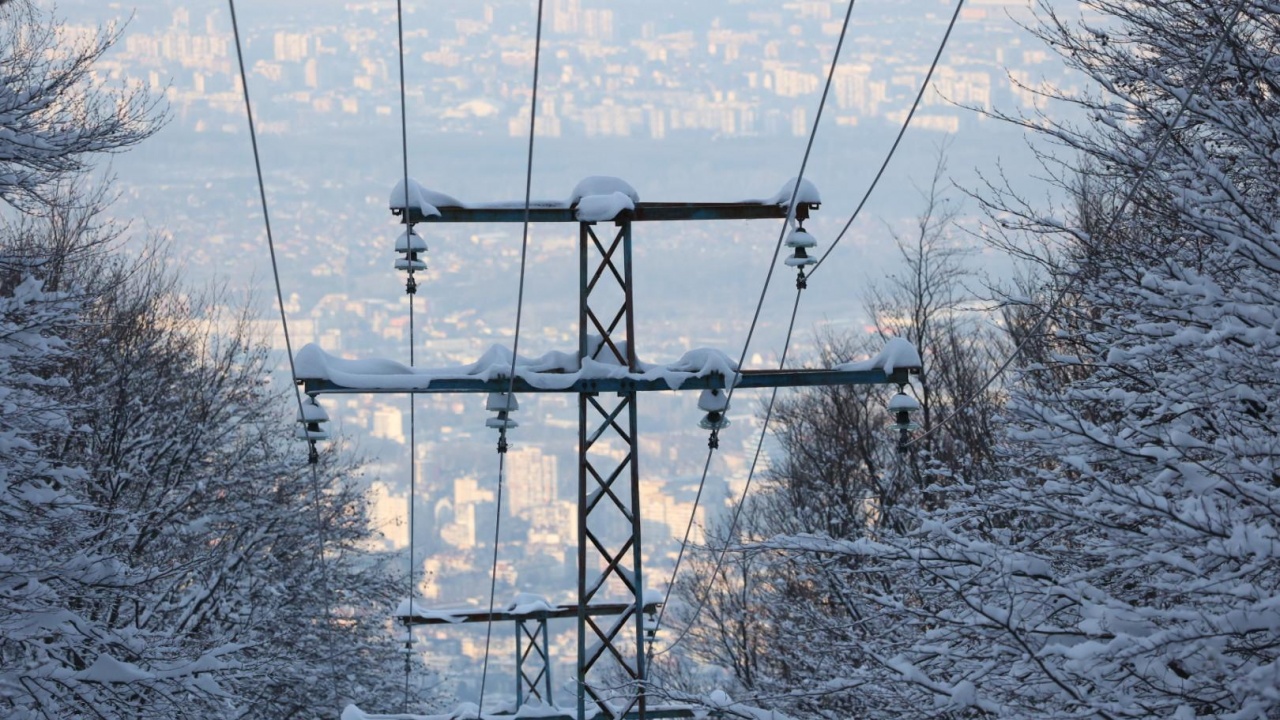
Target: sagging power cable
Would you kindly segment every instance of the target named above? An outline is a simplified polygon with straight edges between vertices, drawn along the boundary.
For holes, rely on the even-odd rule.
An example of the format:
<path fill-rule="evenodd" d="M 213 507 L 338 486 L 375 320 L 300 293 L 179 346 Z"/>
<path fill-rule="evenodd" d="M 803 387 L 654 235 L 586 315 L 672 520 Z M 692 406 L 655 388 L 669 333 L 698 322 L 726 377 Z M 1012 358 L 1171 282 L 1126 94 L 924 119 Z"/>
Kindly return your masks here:
<path fill-rule="evenodd" d="M 262 211 L 277 302 L 294 393 L 300 422 L 309 415 L 304 408 L 295 365 L 272 230 L 259 148 L 257 140 L 243 53 L 234 0 L 228 0 L 236 53 Z M 325 644 L 331 680 L 330 685 L 335 707 L 339 691 L 338 676 L 332 631 L 333 621 L 333 607 L 324 552 L 327 541 L 327 529 L 324 521 L 318 470 L 319 459 L 314 439 L 308 438 L 313 500 L 316 515 L 317 537 L 316 557 L 321 574 L 321 592 L 325 599 Z"/>
<path fill-rule="evenodd" d="M 800 165 L 788 202 L 787 216 L 782 225 L 773 251 L 764 283 L 736 367 L 740 369 L 745 361 L 762 309 L 782 245 L 796 213 L 796 206 L 818 129 L 839 61 L 856 0 L 849 0 L 837 42 L 816 113 L 808 137 Z M 664 596 L 657 623 L 660 628 L 674 584 L 687 549 L 692 527 L 705 486 L 711 458 L 718 447 L 713 428 L 707 456 L 699 483 L 689 521 Z M 737 383 L 730 385 L 727 390 L 726 407 L 731 402 Z M 796 307 L 803 285 L 799 285 L 797 291 Z M 650 645 L 650 659 L 655 655 Z M 794 324 L 795 313 L 793 309 L 792 320 Z M 788 330 L 788 344 L 791 335 Z"/>
<path fill-rule="evenodd" d="M 1223 25 L 1222 31 L 1199 71 L 1188 92 L 1184 95 L 1174 116 L 1165 127 L 1155 146 L 1101 233 L 1097 236 L 1102 239 L 1110 237 L 1119 221 L 1150 173 L 1156 161 L 1163 153 L 1195 96 L 1203 90 L 1213 66 L 1226 41 L 1241 17 L 1246 0 L 1237 0 L 1230 21 Z M 1060 309 L 1070 290 L 1074 288 L 1073 280 L 1079 275 L 1078 271 L 1068 276 L 1045 310 L 1008 355 L 972 394 L 961 400 L 950 414 L 907 443 L 906 447 L 911 447 L 930 437 L 948 425 L 987 392 L 997 379 L 1003 375 L 1050 318 Z"/>
<path fill-rule="evenodd" d="M 928 87 L 958 19 L 965 0 L 958 1 L 923 81 L 896 136 L 871 183 L 843 228 L 832 244 L 808 273 L 808 279 L 812 279 L 813 274 L 831 253 L 866 205 L 893 158 Z M 744 489 L 739 498 L 726 537 L 732 537 L 737 528 L 741 512 L 752 483 L 774 408 L 778 392 L 776 387 L 771 394 Z M 709 467 L 710 452 L 699 485 L 690 518 L 664 599 L 663 612 L 672 589 L 686 548 Z M 796 294 L 778 369 L 784 368 L 797 315 L 803 287 L 799 287 Z M 662 654 L 673 650 L 688 633 L 694 621 L 700 615 L 709 593 L 700 598 L 691 619 L 676 640 L 663 649 Z M 727 543 L 718 555 L 711 577 L 712 579 L 720 572 L 728 547 Z M 853 3 L 851 1 L 844 20 L 846 29 Z M 835 68 L 834 59 L 827 81 L 828 88 Z M 826 93 L 824 89 L 822 104 L 825 105 Z M 839 54 L 838 44 L 836 61 Z"/>
<path fill-rule="evenodd" d="M 409 485 L 407 495 L 408 550 L 407 592 L 409 616 L 413 617 L 417 574 L 415 538 L 416 520 L 416 487 L 417 465 L 416 438 L 416 401 L 413 393 L 409 393 Z M 396 6 L 401 138 L 402 152 L 402 178 L 404 190 L 403 207 L 403 217 L 406 228 L 411 228 L 410 221 L 409 177 L 404 32 L 402 0 L 397 0 Z M 406 291 L 409 305 L 409 330 L 408 337 L 409 365 L 411 369 L 415 364 L 415 300 L 417 288 L 414 263 L 410 261 L 407 265 Z M 409 713 L 410 684 L 414 639 L 411 621 L 405 621 L 403 712 Z M 413 238 L 405 237 L 411 243 Z"/>
<path fill-rule="evenodd" d="M 530 219 L 532 175 L 536 122 L 543 12 L 543 0 L 539 0 L 537 8 L 528 140 L 527 149 L 524 206 L 521 240 L 521 253 L 516 316 L 510 365 L 508 375 L 507 390 L 503 397 L 503 406 L 509 410 L 514 407 L 514 387 L 523 310 Z M 495 600 L 497 567 L 502 511 L 502 496 L 506 454 L 508 447 L 506 433 L 508 428 L 506 422 L 499 427 L 498 454 L 498 480 L 496 494 L 496 515 L 490 583 L 488 615 L 492 617 Z M 485 648 L 477 716 L 482 717 L 489 664 L 493 622 L 486 624 Z M 506 411 L 500 411 L 500 415 L 505 421 Z"/>

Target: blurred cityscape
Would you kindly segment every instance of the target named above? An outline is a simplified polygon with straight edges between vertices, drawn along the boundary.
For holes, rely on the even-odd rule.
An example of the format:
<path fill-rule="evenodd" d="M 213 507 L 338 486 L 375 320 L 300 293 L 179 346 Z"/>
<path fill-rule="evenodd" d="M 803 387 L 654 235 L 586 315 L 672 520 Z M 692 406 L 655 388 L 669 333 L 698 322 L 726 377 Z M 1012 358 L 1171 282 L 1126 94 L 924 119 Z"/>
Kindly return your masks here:
<path fill-rule="evenodd" d="M 704 131 L 725 136 L 807 135 L 813 109 L 795 101 L 820 90 L 840 26 L 842 3 L 814 0 L 777 4 L 734 2 L 696 28 L 700 10 L 682 8 L 663 17 L 659 3 L 631 3 L 617 9 L 583 7 L 583 0 L 551 0 L 542 59 L 538 135 L 546 137 L 645 137 L 658 140 L 683 132 Z M 247 45 L 264 55 L 251 66 L 256 89 L 279 101 L 257 119 L 261 134 L 285 134 L 319 122 L 342 125 L 342 117 L 398 115 L 396 59 L 389 54 L 394 4 L 385 2 L 346 3 L 346 24 L 247 28 Z M 407 12 L 406 51 L 415 73 L 431 80 L 408 87 L 408 113 L 433 118 L 440 133 L 527 135 L 530 90 L 522 75 L 507 71 L 532 67 L 533 39 L 526 28 L 512 28 L 502 20 L 528 2 L 445 3 L 423 28 L 421 13 Z M 165 27 L 130 29 L 117 62 L 102 70 L 144 80 L 152 91 L 165 94 L 180 119 L 193 118 L 192 130 L 239 132 L 240 86 L 224 11 L 177 6 Z M 960 16 L 969 27 L 981 27 L 982 43 L 951 49 L 915 122 L 918 129 L 956 132 L 964 116 L 952 103 L 982 108 L 1038 105 L 1036 68 L 1052 59 L 1046 49 L 1022 44 L 1006 10 L 1025 10 L 1026 0 L 972 0 Z M 872 119 L 899 120 L 925 73 L 928 59 L 901 45 L 903 34 L 892 19 L 859 19 L 852 24 L 855 34 L 834 75 L 831 123 L 851 127 Z M 942 26 L 949 6 L 937 2 L 922 18 L 918 7 L 896 22 Z"/>

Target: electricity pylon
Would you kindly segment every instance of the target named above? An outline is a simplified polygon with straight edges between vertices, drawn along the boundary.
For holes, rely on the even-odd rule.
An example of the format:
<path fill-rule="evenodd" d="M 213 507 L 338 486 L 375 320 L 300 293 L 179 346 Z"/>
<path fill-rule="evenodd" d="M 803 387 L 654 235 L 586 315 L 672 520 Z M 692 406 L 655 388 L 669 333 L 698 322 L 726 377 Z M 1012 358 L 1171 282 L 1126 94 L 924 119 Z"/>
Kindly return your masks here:
<path fill-rule="evenodd" d="M 527 209 L 520 203 L 461 207 L 404 200 L 395 212 L 409 228 L 420 223 L 558 223 L 576 223 L 579 227 L 578 369 L 589 361 L 627 368 L 627 373 L 580 373 L 571 381 L 551 382 L 517 370 L 516 377 L 436 377 L 416 385 L 400 376 L 381 386 L 375 377 L 351 386 L 299 372 L 299 381 L 308 395 L 339 393 L 506 393 L 570 392 L 578 397 L 577 602 L 520 613 L 508 610 L 468 611 L 449 618 L 431 617 L 409 610 L 402 619 L 407 624 L 514 621 L 532 644 L 542 635 L 541 658 L 547 664 L 545 621 L 557 617 L 576 617 L 578 633 L 576 687 L 577 720 L 586 716 L 589 703 L 605 718 L 646 717 L 645 614 L 657 607 L 654 598 L 645 599 L 640 504 L 638 396 L 647 391 L 726 390 L 731 381 L 738 389 L 861 384 L 906 384 L 914 368 L 828 369 L 744 370 L 731 378 L 721 371 L 682 377 L 674 387 L 669 374 L 644 373 L 638 361 L 634 319 L 633 225 L 645 222 L 770 219 L 788 218 L 788 202 L 698 203 L 631 202 L 604 221 L 594 211 L 588 220 L 574 205 L 539 203 Z M 521 644 L 517 644 L 517 696 L 550 694 L 550 680 L 536 673 L 527 677 Z M 610 689 L 598 681 L 598 669 L 606 664 L 617 667 L 628 682 Z M 797 202 L 794 217 L 803 223 L 818 202 Z M 786 264 L 803 268 L 803 248 Z M 523 629 L 529 620 L 542 623 L 541 632 Z M 400 262 L 409 266 L 418 261 L 416 255 Z"/>

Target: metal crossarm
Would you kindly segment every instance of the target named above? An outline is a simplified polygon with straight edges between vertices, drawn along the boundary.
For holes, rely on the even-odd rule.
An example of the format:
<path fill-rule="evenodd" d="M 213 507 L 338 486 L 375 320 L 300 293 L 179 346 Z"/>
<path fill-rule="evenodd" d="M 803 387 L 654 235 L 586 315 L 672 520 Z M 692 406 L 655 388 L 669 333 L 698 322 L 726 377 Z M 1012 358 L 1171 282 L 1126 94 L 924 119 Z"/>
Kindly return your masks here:
<path fill-rule="evenodd" d="M 748 202 L 723 203 L 637 202 L 634 210 L 624 212 L 615 219 L 619 222 L 781 219 L 787 216 L 786 203 Z M 525 216 L 524 203 L 490 203 L 477 205 L 457 206 L 437 206 L 440 215 L 425 215 L 416 207 L 410 209 L 410 223 L 523 223 Z M 534 223 L 556 222 L 561 223 L 580 222 L 575 208 L 564 202 L 550 201 L 536 201 L 529 207 L 529 222 Z M 795 216 L 801 220 L 807 219 L 810 211 L 818 209 L 819 203 L 797 203 Z"/>
<path fill-rule="evenodd" d="M 596 602 L 585 606 L 577 603 L 552 605 L 532 610 L 518 610 L 496 609 L 491 612 L 482 609 L 462 608 L 448 608 L 396 617 L 399 621 L 407 626 L 499 622 L 577 618 L 581 612 L 590 617 L 620 614 L 629 608 L 629 604 L 618 602 Z M 653 613 L 660 605 L 657 601 L 644 604 L 643 613 Z"/>
<path fill-rule="evenodd" d="M 722 389 L 726 387 L 725 377 L 719 373 L 689 377 L 672 387 L 665 377 L 578 378 L 570 383 L 541 383 L 518 374 L 513 384 L 516 393 L 586 393 L 595 394 L 685 390 Z M 750 370 L 739 372 L 736 387 L 742 389 L 831 385 L 886 384 L 905 384 L 909 379 L 909 370 L 901 368 L 887 374 L 881 369 L 858 370 L 822 369 Z M 299 377 L 306 394 L 376 394 L 399 393 L 430 394 L 506 392 L 509 380 L 504 377 L 429 378 L 409 387 L 402 382 L 396 385 L 380 384 L 374 381 L 357 385 L 344 385 L 329 379 Z M 545 373 L 543 377 L 555 377 L 556 373 Z"/>

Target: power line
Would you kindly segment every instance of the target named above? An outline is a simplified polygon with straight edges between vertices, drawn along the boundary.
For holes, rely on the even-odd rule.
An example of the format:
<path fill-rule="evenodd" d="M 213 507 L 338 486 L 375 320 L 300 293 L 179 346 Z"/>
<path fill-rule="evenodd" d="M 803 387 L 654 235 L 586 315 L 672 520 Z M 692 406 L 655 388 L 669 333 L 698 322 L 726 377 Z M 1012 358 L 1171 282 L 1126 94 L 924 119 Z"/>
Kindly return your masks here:
<path fill-rule="evenodd" d="M 397 32 L 399 71 L 399 88 L 402 154 L 402 178 L 404 182 L 404 213 L 405 223 L 408 224 L 410 216 L 409 209 L 409 187 L 407 126 L 406 87 L 404 53 L 403 13 L 402 0 L 397 0 L 396 6 L 397 18 Z M 412 364 L 413 344 L 411 341 L 410 346 L 411 366 Z M 413 273 L 413 268 L 410 264 L 409 272 L 411 278 Z"/>
<path fill-rule="evenodd" d="M 1237 0 L 1229 23 L 1224 24 L 1222 31 L 1202 66 L 1194 83 L 1182 99 L 1174 116 L 1164 129 L 1156 145 L 1100 235 L 1104 238 L 1110 236 L 1127 208 L 1134 198 L 1172 137 L 1175 129 L 1185 114 L 1193 98 L 1202 90 L 1227 38 L 1234 29 L 1242 13 L 1246 0 Z M 1061 306 L 1079 273 L 1075 272 L 1070 274 L 1048 306 L 1013 350 L 986 379 L 977 390 L 958 404 L 953 412 L 910 442 L 907 446 L 912 446 L 930 437 L 954 420 L 988 390 L 995 381 L 1007 370 L 1049 319 Z"/>
<path fill-rule="evenodd" d="M 959 0 L 924 79 L 895 138 L 871 183 L 843 228 L 831 245 L 809 272 L 809 279 L 831 253 L 865 206 L 895 154 L 928 87 L 960 14 L 964 0 Z M 743 505 L 754 475 L 777 397 L 777 388 L 772 391 L 766 410 L 765 417 L 747 480 L 730 524 L 728 536 L 732 536 L 737 527 Z M 802 294 L 798 288 L 795 298 L 780 363 L 785 363 Z M 673 643 L 664 648 L 663 653 L 670 651 L 686 636 L 694 621 L 700 614 L 710 591 L 699 602 L 692 619 Z M 694 515 L 691 514 L 690 522 L 686 530 L 671 581 L 668 585 L 666 599 L 670 595 L 681 560 L 684 555 Z M 727 549 L 727 543 L 719 554 L 711 575 L 712 579 L 720 571 Z M 694 503 L 695 515 L 710 459 L 710 452 Z M 826 83 L 829 88 L 839 53 L 839 44 L 836 56 Z M 845 19 L 846 28 L 853 3 L 851 0 Z M 826 90 L 822 99 L 825 106 Z"/>
<path fill-rule="evenodd" d="M 1184 97 L 1178 110 L 1146 163 L 1102 234 L 1109 235 L 1126 207 L 1130 203 L 1151 169 L 1155 160 L 1162 152 L 1171 138 L 1174 129 L 1189 106 L 1193 96 L 1202 88 L 1209 71 L 1228 35 L 1238 21 L 1245 0 L 1238 0 L 1230 23 L 1226 25 L 1208 58 L 1192 91 Z M 964 0 L 960 0 L 919 93 L 900 131 L 868 190 L 836 240 L 823 256 L 819 264 L 829 256 L 835 245 L 848 229 L 870 196 L 897 148 L 942 53 Z M 1002 372 L 1007 369 L 1032 336 L 1057 308 L 1065 297 L 1065 290 L 1057 295 L 1050 307 L 1032 328 L 1028 335 L 974 395 L 964 402 L 949 416 L 912 442 L 919 442 L 947 424 L 987 389 Z M 776 399 L 776 389 L 766 411 L 766 417 L 747 482 L 731 522 L 729 532 L 710 576 L 713 580 L 719 572 L 728 549 L 728 542 L 736 528 L 751 480 Z M 664 649 L 664 653 L 674 649 L 687 635 L 710 595 L 709 589 L 700 599 L 692 617 L 676 640 Z M 798 290 L 783 355 L 785 359 L 801 294 Z"/>
<path fill-rule="evenodd" d="M 709 576 L 706 591 L 700 599 L 694 613 L 686 622 L 679 635 L 659 653 L 651 653 L 651 656 L 663 654 L 671 651 L 683 641 L 700 615 L 711 592 L 711 584 L 720 571 L 729 547 L 729 540 L 737 528 L 759 461 L 768 426 L 772 416 L 779 388 L 775 387 L 772 391 L 745 484 L 735 508 L 724 544 L 720 550 L 714 567 Z M 779 361 L 779 369 L 784 368 L 799 306 L 799 300 L 802 290 L 798 288 L 796 301 L 793 306 L 782 355 Z M 684 541 L 677 559 L 677 568 L 685 549 L 693 519 L 691 514 L 689 527 L 686 528 Z M 668 586 L 667 598 L 675 580 L 675 572 Z M 661 626 L 661 610 L 658 625 Z M 666 603 L 664 598 L 663 611 L 665 611 Z M 708 464 L 711 457 L 708 453 Z"/>
<path fill-rule="evenodd" d="M 810 132 L 797 176 L 791 192 L 788 207 L 788 215 L 780 230 L 766 276 L 738 362 L 739 369 L 745 360 L 765 299 L 783 242 L 795 214 L 796 200 L 804 180 L 804 176 L 838 63 L 850 20 L 855 0 L 850 0 L 847 9 L 835 50 L 833 58 Z M 729 387 L 727 399 L 731 400 L 735 387 Z"/>
<path fill-rule="evenodd" d="M 539 0 L 537 7 L 533 69 L 531 88 L 530 113 L 526 166 L 524 209 L 521 237 L 521 254 L 515 327 L 507 390 L 504 398 L 506 407 L 511 408 L 514 404 L 513 392 L 518 353 L 523 310 L 531 204 L 531 189 L 537 108 L 537 97 L 542 34 L 543 0 Z M 492 619 L 495 598 L 497 565 L 502 513 L 502 495 L 507 445 L 506 434 L 507 428 L 505 424 L 499 428 L 498 455 L 498 480 L 496 494 L 496 515 L 488 613 Z M 481 718 L 487 681 L 493 622 L 486 623 L 485 649 L 477 716 Z"/>
<path fill-rule="evenodd" d="M 410 435 L 409 452 L 410 456 L 409 467 L 410 472 L 408 494 L 408 541 L 409 549 L 407 586 L 408 584 L 409 614 L 413 615 L 413 602 L 416 595 L 416 560 L 415 546 L 416 510 L 416 412 L 415 394 L 409 393 L 409 405 Z M 405 696 L 404 700 L 405 706 L 404 712 L 408 713 L 409 686 L 411 654 L 413 643 L 412 625 L 406 624 Z M 410 368 L 414 364 L 412 347 L 414 343 L 414 294 L 409 294 L 409 316 Z"/>
<path fill-rule="evenodd" d="M 792 189 L 788 207 L 787 217 L 782 224 L 765 279 L 737 365 L 740 370 L 746 357 L 767 293 L 783 242 L 794 218 L 797 199 L 832 83 L 836 71 L 856 0 L 849 0 L 837 43 L 816 114 L 809 133 L 799 170 Z M 692 526 L 705 485 L 711 458 L 716 448 L 713 442 L 708 449 L 707 459 L 699 483 L 690 517 L 673 570 L 665 591 L 663 604 L 659 614 L 659 627 L 686 549 Z M 731 401 L 737 384 L 731 384 L 727 391 L 726 408 Z M 800 290 L 798 287 L 796 304 L 798 308 Z M 795 312 L 793 308 L 792 319 L 794 323 Z M 783 359 L 786 353 L 784 348 Z"/>
<path fill-rule="evenodd" d="M 871 183 L 847 221 L 830 246 L 819 259 L 809 273 L 810 279 L 821 266 L 843 238 L 866 204 L 883 176 L 908 128 L 930 84 L 932 76 L 937 67 L 964 5 L 964 0 L 957 0 L 957 5 L 918 92 L 896 136 Z"/>
<path fill-rule="evenodd" d="M 300 422 L 306 418 L 294 360 L 283 296 L 278 263 L 274 245 L 259 149 L 253 117 L 242 46 L 235 9 L 234 0 L 228 0 L 229 10 L 253 155 L 258 188 L 269 252 L 276 295 L 293 388 Z M 338 693 L 338 675 L 332 635 L 332 599 L 329 587 L 327 565 L 324 555 L 327 536 L 320 499 L 320 492 L 318 472 L 318 458 L 313 440 L 309 439 L 310 445 L 309 455 L 318 538 L 317 557 L 321 574 L 321 591 L 325 598 L 325 632 L 332 690 L 335 700 Z"/>
<path fill-rule="evenodd" d="M 505 453 L 499 453 L 498 485 L 496 490 L 495 513 L 496 517 L 490 578 L 488 615 L 490 619 L 486 624 L 485 649 L 479 699 L 477 710 L 477 718 L 483 717 L 483 706 L 487 682 L 487 674 L 489 663 L 493 621 L 492 617 L 496 588 L 496 579 L 502 508 L 502 493 Z"/>
<path fill-rule="evenodd" d="M 416 405 L 414 393 L 408 395 L 410 427 L 409 460 L 409 484 L 407 496 L 408 548 L 407 597 L 409 601 L 409 614 L 413 615 L 413 602 L 416 595 L 415 508 L 416 500 Z M 404 188 L 404 210 L 403 215 L 406 232 L 411 235 L 409 188 L 407 126 L 407 113 L 402 0 L 397 0 L 396 4 L 402 158 L 402 180 Z M 415 363 L 415 348 L 414 301 L 416 294 L 415 268 L 410 254 L 410 260 L 407 264 L 406 292 L 409 304 L 409 364 L 412 369 Z M 414 642 L 412 624 L 405 623 L 405 647 L 403 712 L 409 713 L 410 678 L 413 646 Z M 406 237 L 408 249 L 412 251 L 412 237 Z"/>

